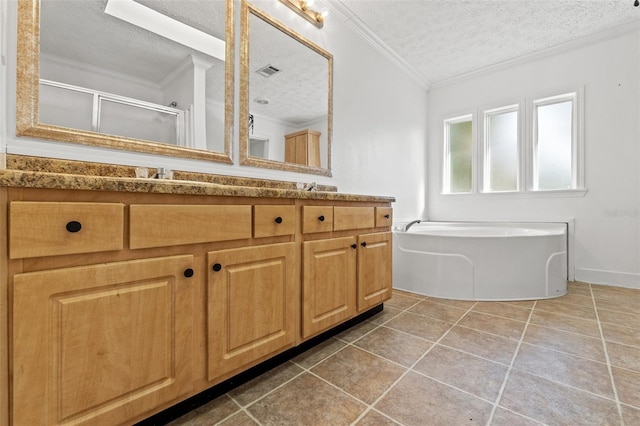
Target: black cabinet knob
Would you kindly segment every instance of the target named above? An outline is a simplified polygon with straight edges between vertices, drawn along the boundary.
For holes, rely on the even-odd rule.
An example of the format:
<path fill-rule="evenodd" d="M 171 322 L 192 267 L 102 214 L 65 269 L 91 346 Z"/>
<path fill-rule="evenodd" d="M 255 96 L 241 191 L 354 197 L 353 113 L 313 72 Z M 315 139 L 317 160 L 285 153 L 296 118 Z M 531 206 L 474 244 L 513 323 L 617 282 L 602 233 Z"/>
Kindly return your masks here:
<path fill-rule="evenodd" d="M 351 245 L 352 250 L 353 249 L 356 249 L 357 247 L 357 243 L 356 245 L 355 243 Z"/>
<path fill-rule="evenodd" d="M 275 222 L 278 224 L 281 224 L 283 221 L 282 217 L 279 217 L 279 216 L 275 218 Z"/>
<path fill-rule="evenodd" d="M 194 270 L 190 268 L 188 268 L 184 270 L 184 276 L 188 278 L 191 278 L 194 274 Z"/>
<path fill-rule="evenodd" d="M 80 231 L 82 228 L 82 226 L 80 222 L 76 221 L 71 221 L 66 224 L 66 230 L 71 233 L 75 233 Z"/>
<path fill-rule="evenodd" d="M 366 242 L 362 242 L 361 245 L 362 247 L 366 247 L 367 245 L 367 243 Z"/>
<path fill-rule="evenodd" d="M 326 216 L 322 215 L 318 217 L 318 219 L 320 222 L 324 222 L 325 218 L 325 217 Z"/>
<path fill-rule="evenodd" d="M 218 272 L 222 269 L 222 265 L 218 263 L 217 263 L 212 266 L 213 271 Z"/>
<path fill-rule="evenodd" d="M 384 218 L 389 219 L 390 217 L 390 215 L 389 214 L 385 214 L 384 217 Z"/>

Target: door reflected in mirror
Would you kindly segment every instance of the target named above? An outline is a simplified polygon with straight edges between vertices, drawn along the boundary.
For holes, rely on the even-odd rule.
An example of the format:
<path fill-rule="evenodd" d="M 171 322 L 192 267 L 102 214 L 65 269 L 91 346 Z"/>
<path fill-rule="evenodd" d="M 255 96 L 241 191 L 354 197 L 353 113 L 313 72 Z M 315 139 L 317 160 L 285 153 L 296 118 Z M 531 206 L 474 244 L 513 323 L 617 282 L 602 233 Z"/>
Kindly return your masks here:
<path fill-rule="evenodd" d="M 38 0 L 19 2 L 19 34 L 30 36 L 18 43 L 18 133 L 22 135 L 163 154 L 230 162 L 230 129 L 232 124 L 233 78 L 233 0 L 196 1 L 122 0 Z M 24 107 L 34 97 L 33 110 Z M 25 34 L 32 27 L 33 34 Z"/>
<path fill-rule="evenodd" d="M 283 25 L 247 2 L 243 2 L 242 52 L 248 52 L 247 56 L 242 58 L 240 136 L 241 152 L 241 164 L 324 175 L 330 175 L 330 152 L 332 121 L 332 69 L 333 59 L 331 54 Z M 268 150 L 259 149 L 259 140 L 268 140 Z"/>

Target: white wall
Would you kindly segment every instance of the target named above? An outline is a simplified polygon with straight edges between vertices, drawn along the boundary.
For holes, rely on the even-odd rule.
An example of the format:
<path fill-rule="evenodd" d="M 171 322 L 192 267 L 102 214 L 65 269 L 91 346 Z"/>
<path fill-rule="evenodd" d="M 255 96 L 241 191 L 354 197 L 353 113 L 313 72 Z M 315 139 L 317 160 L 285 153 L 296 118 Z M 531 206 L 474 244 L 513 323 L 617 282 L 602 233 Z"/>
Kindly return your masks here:
<path fill-rule="evenodd" d="M 6 72 L 1 77 L 6 80 L 6 117 L 7 126 L 0 128 L 2 151 L 17 154 L 144 166 L 263 178 L 337 185 L 340 192 L 395 196 L 398 200 L 394 207 L 396 220 L 411 219 L 423 216 L 425 191 L 422 183 L 424 179 L 427 91 L 405 74 L 394 64 L 349 29 L 336 17 L 328 17 L 323 29 L 315 28 L 279 2 L 254 2 L 274 17 L 334 55 L 334 114 L 332 146 L 333 178 L 235 165 L 227 165 L 201 161 L 140 154 L 64 143 L 15 137 L 15 91 L 16 1 L 0 0 L 8 6 L 8 24 L 4 32 L 8 39 Z M 237 104 L 232 154 L 237 163 L 239 149 L 238 134 L 238 106 Z M 239 61 L 236 57 L 236 75 L 239 75 Z M 236 97 L 238 93 L 238 79 L 236 79 Z M 236 20 L 239 29 L 239 12 Z M 239 36 L 235 44 L 239 47 Z"/>
<path fill-rule="evenodd" d="M 640 34 L 635 30 L 576 47 L 456 81 L 432 89 L 429 94 L 428 129 L 428 215 L 431 220 L 524 220 L 562 220 L 575 217 L 575 278 L 579 280 L 640 288 L 640 41 Z M 582 87 L 585 91 L 585 178 L 587 191 L 584 197 L 504 196 L 486 194 L 470 195 L 442 195 L 443 119 L 452 114 L 468 112 L 478 107 L 511 103 L 515 97 L 551 94 Z"/>

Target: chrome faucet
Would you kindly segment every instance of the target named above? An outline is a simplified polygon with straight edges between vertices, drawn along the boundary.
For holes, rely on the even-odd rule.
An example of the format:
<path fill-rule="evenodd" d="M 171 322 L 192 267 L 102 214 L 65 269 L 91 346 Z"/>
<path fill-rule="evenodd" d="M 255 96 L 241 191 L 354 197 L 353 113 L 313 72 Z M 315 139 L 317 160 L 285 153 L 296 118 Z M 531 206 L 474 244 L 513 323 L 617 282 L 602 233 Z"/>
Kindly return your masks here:
<path fill-rule="evenodd" d="M 413 227 L 413 225 L 421 222 L 421 220 L 414 220 L 405 225 L 404 230 L 404 232 L 407 232 L 412 225 Z"/>

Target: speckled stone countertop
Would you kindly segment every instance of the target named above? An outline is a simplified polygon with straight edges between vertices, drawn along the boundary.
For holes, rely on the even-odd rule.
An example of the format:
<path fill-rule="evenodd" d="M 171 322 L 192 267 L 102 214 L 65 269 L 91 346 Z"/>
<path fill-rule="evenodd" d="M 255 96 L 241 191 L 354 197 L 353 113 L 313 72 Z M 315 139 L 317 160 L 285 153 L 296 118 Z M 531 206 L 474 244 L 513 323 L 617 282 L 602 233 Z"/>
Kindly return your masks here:
<path fill-rule="evenodd" d="M 0 186 L 10 187 L 105 191 L 147 193 L 247 197 L 288 198 L 322 200 L 370 202 L 394 202 L 396 198 L 385 196 L 376 196 L 340 193 L 329 191 L 303 191 L 291 188 L 266 187 L 254 186 L 242 186 L 199 181 L 140 178 L 117 176 L 102 176 L 39 171 L 7 169 L 0 171 Z"/>

